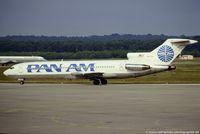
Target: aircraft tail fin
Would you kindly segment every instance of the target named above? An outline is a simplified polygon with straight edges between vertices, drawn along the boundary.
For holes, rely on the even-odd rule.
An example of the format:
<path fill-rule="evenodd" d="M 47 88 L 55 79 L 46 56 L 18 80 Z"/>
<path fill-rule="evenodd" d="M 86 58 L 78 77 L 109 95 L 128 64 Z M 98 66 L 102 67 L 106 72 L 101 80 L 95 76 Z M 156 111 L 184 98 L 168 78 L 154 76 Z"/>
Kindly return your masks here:
<path fill-rule="evenodd" d="M 192 44 L 199 42 L 195 40 L 185 39 L 167 39 L 164 43 L 155 49 L 149 54 L 153 55 L 154 59 L 156 63 L 157 64 L 171 64 L 175 58 L 179 55 L 186 46 Z"/>
<path fill-rule="evenodd" d="M 133 60 L 138 63 L 143 63 L 153 65 L 170 65 L 173 61 L 182 51 L 187 45 L 193 44 L 199 42 L 195 40 L 185 39 L 167 39 L 163 44 L 159 46 L 155 49 L 152 51 L 148 53 L 128 53 L 127 56 L 129 60 Z"/>

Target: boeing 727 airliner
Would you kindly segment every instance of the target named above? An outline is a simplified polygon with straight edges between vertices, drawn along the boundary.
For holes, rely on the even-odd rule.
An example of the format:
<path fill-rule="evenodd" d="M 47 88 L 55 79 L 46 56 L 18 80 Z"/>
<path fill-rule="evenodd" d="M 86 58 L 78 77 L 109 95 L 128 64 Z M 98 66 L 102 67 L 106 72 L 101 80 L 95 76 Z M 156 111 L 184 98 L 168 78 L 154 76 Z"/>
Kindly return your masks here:
<path fill-rule="evenodd" d="M 151 74 L 175 69 L 175 66 L 171 65 L 172 61 L 176 58 L 187 45 L 197 43 L 197 41 L 188 39 L 167 39 L 164 43 L 151 52 L 139 53 L 127 53 L 127 60 L 102 60 L 80 61 L 52 61 L 30 62 L 17 64 L 11 67 L 3 73 L 7 76 L 15 78 L 19 80 L 20 84 L 24 84 L 24 80 L 31 78 L 67 78 L 71 79 L 76 78 L 80 78 L 92 80 L 94 85 L 107 85 L 107 79 L 112 78 L 122 78 L 137 77 Z"/>

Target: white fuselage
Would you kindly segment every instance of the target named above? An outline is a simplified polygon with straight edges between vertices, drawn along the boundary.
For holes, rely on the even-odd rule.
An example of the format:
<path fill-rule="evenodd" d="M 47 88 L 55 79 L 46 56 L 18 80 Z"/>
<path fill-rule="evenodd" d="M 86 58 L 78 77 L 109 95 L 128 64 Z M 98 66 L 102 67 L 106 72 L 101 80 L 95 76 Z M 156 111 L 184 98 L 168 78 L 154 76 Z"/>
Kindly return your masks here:
<path fill-rule="evenodd" d="M 92 60 L 90 61 L 56 61 L 36 62 L 32 62 L 22 63 L 14 66 L 14 68 L 11 67 L 9 70 L 4 72 L 4 74 L 11 77 L 20 78 L 39 78 L 37 77 L 44 78 L 48 77 L 51 78 L 70 78 L 68 79 L 76 78 L 80 78 L 84 77 L 85 74 L 102 74 L 103 79 L 104 78 L 117 78 L 136 77 L 145 75 L 162 71 L 168 70 L 169 66 L 153 66 L 153 65 L 146 69 L 141 69 L 141 64 L 134 64 L 132 61 L 128 60 L 98 60 L 94 61 Z M 126 68 L 127 65 L 132 65 L 133 69 Z"/>

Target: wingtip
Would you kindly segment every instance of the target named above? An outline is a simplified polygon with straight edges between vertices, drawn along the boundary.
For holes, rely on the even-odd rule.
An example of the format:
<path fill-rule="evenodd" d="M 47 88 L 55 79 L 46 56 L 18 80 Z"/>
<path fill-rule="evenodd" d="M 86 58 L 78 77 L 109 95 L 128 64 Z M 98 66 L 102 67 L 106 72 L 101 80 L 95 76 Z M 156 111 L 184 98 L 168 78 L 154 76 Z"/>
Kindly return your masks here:
<path fill-rule="evenodd" d="M 194 44 L 199 42 L 196 40 L 190 40 L 190 44 Z"/>

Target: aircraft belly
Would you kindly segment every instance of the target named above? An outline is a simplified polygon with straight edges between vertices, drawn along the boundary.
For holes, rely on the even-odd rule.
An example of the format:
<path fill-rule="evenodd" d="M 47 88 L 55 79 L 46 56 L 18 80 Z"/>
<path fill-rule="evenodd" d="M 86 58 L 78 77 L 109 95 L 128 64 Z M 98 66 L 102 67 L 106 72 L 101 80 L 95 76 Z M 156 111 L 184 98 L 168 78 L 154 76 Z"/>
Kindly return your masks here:
<path fill-rule="evenodd" d="M 105 73 L 103 76 L 103 77 L 108 79 L 117 78 L 125 78 L 134 77 L 134 73 L 109 73 L 111 74 Z"/>

